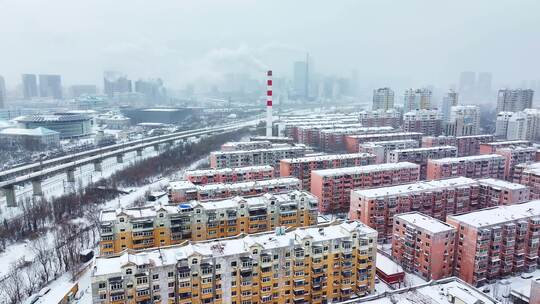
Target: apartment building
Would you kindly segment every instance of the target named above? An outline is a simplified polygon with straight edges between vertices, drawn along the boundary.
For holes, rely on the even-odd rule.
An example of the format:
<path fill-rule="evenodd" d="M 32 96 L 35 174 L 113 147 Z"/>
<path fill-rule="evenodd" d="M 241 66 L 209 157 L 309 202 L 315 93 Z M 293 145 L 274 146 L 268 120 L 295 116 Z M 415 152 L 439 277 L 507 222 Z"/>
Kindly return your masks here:
<path fill-rule="evenodd" d="M 394 128 L 400 128 L 402 120 L 402 116 L 400 112 L 394 109 L 390 109 L 384 110 L 380 110 L 364 111 L 359 112 L 359 121 L 363 126 L 368 127 L 375 127 L 390 126 Z"/>
<path fill-rule="evenodd" d="M 391 163 L 404 162 L 409 162 L 414 163 L 420 165 L 420 179 L 425 179 L 427 171 L 427 163 L 429 159 L 438 159 L 452 157 L 457 157 L 457 148 L 453 146 L 436 146 L 438 147 L 420 148 L 416 148 L 402 149 L 392 150 L 388 152 L 387 161 Z"/>
<path fill-rule="evenodd" d="M 298 133 L 298 128 L 308 126 L 335 126 L 345 124 L 351 124 L 358 123 L 358 117 L 351 115 L 345 115 L 347 116 L 334 117 L 330 116 L 323 118 L 316 118 L 314 119 L 310 118 L 299 120 L 278 122 L 278 133 L 280 136 L 293 138 L 293 140 L 297 143 L 299 134 Z"/>
<path fill-rule="evenodd" d="M 436 110 L 431 110 L 424 109 L 420 110 L 416 110 L 408 112 L 403 115 L 403 130 L 406 132 L 418 132 L 422 133 L 427 136 L 437 136 L 442 134 L 442 115 Z"/>
<path fill-rule="evenodd" d="M 494 142 L 494 135 L 471 135 L 469 136 L 456 136 L 458 137 L 450 136 L 426 137 L 422 138 L 422 147 L 429 147 L 445 145 L 446 146 L 456 146 L 458 150 L 458 157 L 466 156 L 470 156 L 479 154 L 480 149 L 480 145 L 483 143 Z"/>
<path fill-rule="evenodd" d="M 372 109 L 375 110 L 389 110 L 394 108 L 394 91 L 390 88 L 386 87 L 384 88 L 379 88 L 374 90 L 373 93 L 373 100 Z"/>
<path fill-rule="evenodd" d="M 422 136 L 422 133 L 414 132 L 388 132 L 390 133 L 374 134 L 352 135 L 348 135 L 344 138 L 346 150 L 350 153 L 354 153 L 358 152 L 359 145 L 363 143 L 384 141 L 401 140 L 410 139 L 417 140 L 420 144 Z"/>
<path fill-rule="evenodd" d="M 446 135 L 457 136 L 465 136 L 474 135 L 478 134 L 480 127 L 480 109 L 478 106 L 470 105 L 460 105 L 451 107 L 451 109 L 449 121 L 444 124 L 444 132 Z"/>
<path fill-rule="evenodd" d="M 355 128 L 362 128 L 362 124 L 358 123 L 352 123 L 350 124 L 338 124 L 324 125 L 320 125 L 300 126 L 297 131 L 298 135 L 298 143 L 304 144 L 309 146 L 313 146 L 317 147 L 320 146 L 320 135 L 321 131 L 326 130 L 340 129 Z"/>
<path fill-rule="evenodd" d="M 527 186 L 498 179 L 489 178 L 478 180 L 480 187 L 480 195 L 479 200 L 481 208 L 504 205 L 511 205 L 526 202 L 530 200 L 530 188 Z"/>
<path fill-rule="evenodd" d="M 251 181 L 227 184 L 223 183 L 196 185 L 189 181 L 178 181 L 169 183 L 168 192 L 169 203 L 180 203 L 193 200 L 204 201 L 220 199 L 236 196 L 252 196 L 267 193 L 279 193 L 302 189 L 301 181 L 293 177 L 287 177 L 274 179 L 255 181 Z"/>
<path fill-rule="evenodd" d="M 514 175 L 514 169 L 516 165 L 523 163 L 532 162 L 536 160 L 537 148 L 535 147 L 527 147 L 511 146 L 513 147 L 498 148 L 495 153 L 504 157 L 505 159 L 505 178 L 512 180 Z"/>
<path fill-rule="evenodd" d="M 475 180 L 463 177 L 457 177 L 427 182 L 423 181 L 415 183 L 369 189 L 354 189 L 350 195 L 350 207 L 348 218 L 360 221 L 377 230 L 380 242 L 390 242 L 392 238 L 393 218 L 396 214 L 411 212 L 419 212 L 444 221 L 447 215 L 467 212 L 480 208 L 479 202 L 480 188 Z"/>
<path fill-rule="evenodd" d="M 452 277 L 429 282 L 394 290 L 388 290 L 380 294 L 368 297 L 356 299 L 346 303 L 351 304 L 387 304 L 391 303 L 408 304 L 414 303 L 445 304 L 469 303 L 482 304 L 500 304 L 500 301 L 481 291 L 456 277 Z"/>
<path fill-rule="evenodd" d="M 237 142 L 228 142 L 221 145 L 221 151 L 240 151 L 244 150 L 265 149 L 272 148 L 273 144 L 269 141 L 241 141 Z"/>
<path fill-rule="evenodd" d="M 151 205 L 143 207 L 102 211 L 100 215 L 100 255 L 109 255 L 117 253 L 127 249 L 142 249 L 154 247 L 161 247 L 181 243 L 187 240 L 197 241 L 235 236 L 241 233 L 255 233 L 269 231 L 281 226 L 292 227 L 308 226 L 317 224 L 317 198 L 305 191 L 292 191 L 287 193 L 275 194 L 267 194 L 249 197 L 236 197 L 205 202 L 193 201 L 179 205 Z"/>
<path fill-rule="evenodd" d="M 540 199 L 540 162 L 536 162 L 534 163 L 525 163 L 516 165 L 514 169 L 514 182 L 530 187 L 530 199 Z"/>
<path fill-rule="evenodd" d="M 290 159 L 282 159 L 280 162 L 280 176 L 285 177 L 290 176 L 295 177 L 301 180 L 302 189 L 311 189 L 311 172 L 314 170 L 328 169 L 369 165 L 375 163 L 375 156 L 368 153 L 353 153 L 351 154 L 342 154 L 305 157 Z"/>
<path fill-rule="evenodd" d="M 319 144 L 320 142 L 320 148 L 324 151 L 345 151 L 345 136 L 350 135 L 372 134 L 383 133 L 388 133 L 395 132 L 394 128 L 387 126 L 382 126 L 380 127 L 369 127 L 353 128 L 335 129 L 321 130 Z"/>
<path fill-rule="evenodd" d="M 513 146 L 527 147 L 531 146 L 531 142 L 530 141 L 522 140 L 514 140 L 512 141 L 507 141 L 489 142 L 480 144 L 480 151 L 479 149 L 480 154 L 495 154 L 496 150 L 500 148 L 515 147 Z"/>
<path fill-rule="evenodd" d="M 456 228 L 439 220 L 418 212 L 411 212 L 394 216 L 393 222 L 392 255 L 396 261 L 400 263 L 405 270 L 417 274 L 427 281 L 445 278 L 453 275 L 454 255 Z"/>
<path fill-rule="evenodd" d="M 420 143 L 416 140 L 410 139 L 406 139 L 404 140 L 397 140 L 383 141 L 371 142 L 359 144 L 359 152 L 362 152 L 374 154 L 376 158 L 376 163 L 384 163 L 388 161 L 388 153 L 393 150 L 401 149 L 418 148 Z"/>
<path fill-rule="evenodd" d="M 458 230 L 455 267 L 454 274 L 469 283 L 478 286 L 497 279 L 525 271 L 529 272 L 537 269 L 540 237 L 540 201 L 533 201 L 525 203 L 507 206 L 500 206 L 460 215 L 448 216 L 446 222 L 454 226 Z"/>
<path fill-rule="evenodd" d="M 274 168 L 269 165 L 265 165 L 261 166 L 253 166 L 234 168 L 213 169 L 197 170 L 189 170 L 184 172 L 184 178 L 194 184 L 199 185 L 217 183 L 231 183 L 248 181 L 252 181 L 272 179 L 274 176 Z"/>
<path fill-rule="evenodd" d="M 505 159 L 503 156 L 495 154 L 486 154 L 484 155 L 480 155 L 438 159 L 432 159 L 428 160 L 426 178 L 430 180 L 460 176 L 475 178 L 491 178 L 504 179 L 505 175 Z"/>
<path fill-rule="evenodd" d="M 510 112 L 516 112 L 521 111 L 525 109 L 532 108 L 532 103 L 533 99 L 534 91 L 530 89 L 501 89 L 498 91 L 497 104 L 497 112 L 509 111 Z"/>
<path fill-rule="evenodd" d="M 356 167 L 319 170 L 312 171 L 311 182 L 311 191 L 319 200 L 319 211 L 323 213 L 332 213 L 349 212 L 351 190 L 358 188 L 367 188 L 382 187 L 413 182 L 419 180 L 419 166 L 415 164 L 406 162 L 401 163 L 381 164 Z"/>
<path fill-rule="evenodd" d="M 210 153 L 210 167 L 216 169 L 233 168 L 262 165 L 269 165 L 273 167 L 276 175 L 279 171 L 279 162 L 281 159 L 302 157 L 306 152 L 306 147 L 303 145 L 296 145 L 296 146 L 272 148 L 266 149 L 260 149 L 244 151 L 215 151 Z"/>
<path fill-rule="evenodd" d="M 233 304 L 250 303 L 324 303 L 344 301 L 353 297 L 368 295 L 374 291 L 377 233 L 360 222 L 333 222 L 325 225 L 287 230 L 279 228 L 274 232 L 246 235 L 220 240 L 185 243 L 168 247 L 138 251 L 127 250 L 116 256 L 97 258 L 92 271 L 91 283 L 93 303 L 113 304 L 144 303 L 175 303 L 179 304 L 198 303 L 229 303 Z"/>

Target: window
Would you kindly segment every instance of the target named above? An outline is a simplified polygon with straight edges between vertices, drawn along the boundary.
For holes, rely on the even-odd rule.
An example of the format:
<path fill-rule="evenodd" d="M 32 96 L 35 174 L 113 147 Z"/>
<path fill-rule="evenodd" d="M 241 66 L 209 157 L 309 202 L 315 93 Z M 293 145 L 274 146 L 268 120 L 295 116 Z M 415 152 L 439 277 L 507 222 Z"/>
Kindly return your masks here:
<path fill-rule="evenodd" d="M 124 218 L 122 216 L 120 219 L 119 217 L 119 222 L 124 222 Z"/>
<path fill-rule="evenodd" d="M 101 289 L 107 288 L 106 287 L 106 283 L 105 282 L 101 282 L 98 284 L 98 288 Z"/>
<path fill-rule="evenodd" d="M 126 274 L 132 274 L 132 269 L 128 268 L 127 270 L 126 268 Z"/>

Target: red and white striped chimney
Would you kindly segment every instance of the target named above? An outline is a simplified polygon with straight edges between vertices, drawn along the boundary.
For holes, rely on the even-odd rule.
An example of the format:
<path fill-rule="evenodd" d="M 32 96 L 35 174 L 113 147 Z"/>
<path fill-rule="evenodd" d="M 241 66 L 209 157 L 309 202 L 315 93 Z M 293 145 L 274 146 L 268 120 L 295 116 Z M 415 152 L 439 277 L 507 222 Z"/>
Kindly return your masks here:
<path fill-rule="evenodd" d="M 268 71 L 267 72 L 267 103 L 266 132 L 266 136 L 271 137 L 273 133 L 272 128 L 273 121 L 272 114 L 272 71 L 270 70 Z"/>

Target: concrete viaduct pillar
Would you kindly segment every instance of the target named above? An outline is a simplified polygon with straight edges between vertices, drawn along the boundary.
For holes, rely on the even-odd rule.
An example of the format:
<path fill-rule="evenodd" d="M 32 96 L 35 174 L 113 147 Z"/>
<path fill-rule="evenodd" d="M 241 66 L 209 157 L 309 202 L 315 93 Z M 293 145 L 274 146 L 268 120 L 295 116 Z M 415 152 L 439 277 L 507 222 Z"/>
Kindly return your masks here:
<path fill-rule="evenodd" d="M 159 151 L 159 144 L 155 144 L 154 147 L 154 149 L 156 152 Z"/>
<path fill-rule="evenodd" d="M 117 163 L 123 163 L 123 160 L 124 154 L 122 153 L 119 154 L 118 153 L 116 157 Z"/>
<path fill-rule="evenodd" d="M 16 207 L 17 205 L 15 189 L 14 185 L 10 185 L 12 186 L 7 186 L 3 188 L 2 189 L 6 197 L 7 206 L 10 207 Z"/>
<path fill-rule="evenodd" d="M 94 171 L 98 172 L 102 172 L 102 161 L 98 161 L 94 162 Z"/>
<path fill-rule="evenodd" d="M 66 173 L 67 175 L 67 182 L 71 183 L 75 183 L 75 168 L 70 168 L 72 169 L 68 169 Z"/>
<path fill-rule="evenodd" d="M 32 184 L 33 196 L 42 196 L 43 194 L 42 187 L 42 183 L 41 179 L 35 179 L 31 181 Z"/>
<path fill-rule="evenodd" d="M 136 150 L 136 154 L 138 157 L 142 157 L 142 155 L 143 149 L 138 149 Z"/>

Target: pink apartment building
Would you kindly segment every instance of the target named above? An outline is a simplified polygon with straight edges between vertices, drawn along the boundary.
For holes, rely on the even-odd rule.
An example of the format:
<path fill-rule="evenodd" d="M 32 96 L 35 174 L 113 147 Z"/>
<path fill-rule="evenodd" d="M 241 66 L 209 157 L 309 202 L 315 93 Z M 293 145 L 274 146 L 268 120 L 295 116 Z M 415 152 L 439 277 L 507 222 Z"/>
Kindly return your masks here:
<path fill-rule="evenodd" d="M 426 179 L 431 180 L 460 176 L 475 178 L 493 178 L 504 179 L 505 175 L 505 159 L 503 156 L 495 154 L 488 154 L 484 155 L 480 155 L 438 159 L 428 159 Z"/>
<path fill-rule="evenodd" d="M 380 187 L 414 182 L 419 180 L 419 166 L 415 164 L 406 162 L 396 163 L 332 169 L 318 170 L 312 171 L 311 182 L 311 193 L 318 197 L 319 201 L 319 211 L 323 213 L 335 213 L 348 212 L 350 201 L 350 196 L 351 190 L 358 188 L 367 188 Z"/>
<path fill-rule="evenodd" d="M 417 274 L 427 281 L 445 278 L 453 275 L 455 238 L 456 234 L 456 228 L 444 222 L 418 212 L 413 212 L 396 215 L 393 220 L 392 255 L 396 261 L 398 261 L 406 271 L 412 272 Z"/>
<path fill-rule="evenodd" d="M 457 228 L 455 269 L 454 274 L 465 281 L 476 286 L 483 285 L 490 281 L 525 271 L 529 272 L 537 270 L 540 238 L 540 201 L 533 201 L 525 203 L 507 206 L 493 207 L 461 215 L 449 216 L 446 222 Z"/>
<path fill-rule="evenodd" d="M 274 167 L 267 165 L 262 166 L 256 166 L 233 168 L 199 170 L 189 170 L 184 173 L 184 178 L 194 184 L 198 185 L 216 183 L 233 183 L 247 181 L 251 181 L 271 179 L 274 177 Z"/>
<path fill-rule="evenodd" d="M 390 133 L 376 134 L 350 135 L 345 136 L 345 147 L 348 152 L 353 153 L 358 152 L 359 148 L 359 144 L 370 142 L 383 141 L 399 140 L 410 139 L 416 140 L 420 143 L 422 137 L 422 133 L 414 132 L 388 132 Z"/>
<path fill-rule="evenodd" d="M 454 146 L 458 149 L 458 157 L 466 156 L 470 156 L 479 154 L 480 150 L 480 146 L 482 143 L 493 142 L 494 140 L 494 135 L 471 135 L 467 136 L 460 136 L 456 137 L 452 136 L 440 136 L 436 137 L 432 136 L 422 137 L 422 147 L 429 147 L 445 145 Z"/>

